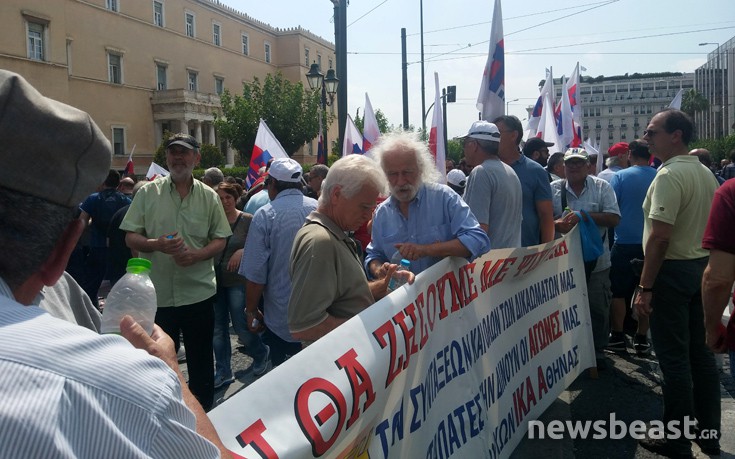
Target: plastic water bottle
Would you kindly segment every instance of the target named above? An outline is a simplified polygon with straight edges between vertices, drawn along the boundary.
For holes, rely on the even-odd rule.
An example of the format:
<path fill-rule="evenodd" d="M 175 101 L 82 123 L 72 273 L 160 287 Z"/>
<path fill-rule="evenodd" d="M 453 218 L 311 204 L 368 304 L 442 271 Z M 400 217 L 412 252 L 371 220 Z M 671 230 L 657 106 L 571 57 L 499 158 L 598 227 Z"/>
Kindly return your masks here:
<path fill-rule="evenodd" d="M 401 271 L 410 271 L 410 261 L 406 259 L 401 259 L 400 264 L 395 273 L 393 274 L 389 283 L 388 290 L 392 291 L 398 288 L 407 283 L 408 278 L 405 274 L 407 273 L 401 273 Z"/>
<path fill-rule="evenodd" d="M 568 205 L 567 207 L 565 207 L 562 214 L 562 218 L 571 213 L 572 213 L 572 211 Z"/>
<path fill-rule="evenodd" d="M 101 321 L 101 333 L 113 333 L 120 334 L 120 322 L 125 315 L 130 315 L 144 328 L 149 335 L 152 333 L 157 307 L 157 301 L 155 288 L 149 276 L 151 265 L 150 260 L 138 258 L 130 258 L 128 262 L 125 275 L 113 286 L 106 300 Z"/>

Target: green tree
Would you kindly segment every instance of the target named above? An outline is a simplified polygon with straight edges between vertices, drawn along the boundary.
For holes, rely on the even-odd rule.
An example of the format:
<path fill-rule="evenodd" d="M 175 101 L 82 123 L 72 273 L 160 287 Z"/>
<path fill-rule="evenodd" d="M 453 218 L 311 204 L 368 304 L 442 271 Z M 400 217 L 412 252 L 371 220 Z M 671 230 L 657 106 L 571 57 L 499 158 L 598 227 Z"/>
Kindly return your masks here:
<path fill-rule="evenodd" d="M 455 138 L 453 139 L 448 139 L 447 143 L 447 147 L 446 158 L 454 161 L 455 165 L 457 165 L 463 156 L 462 140 Z"/>
<path fill-rule="evenodd" d="M 319 94 L 315 91 L 306 91 L 301 82 L 292 83 L 279 72 L 275 74 L 268 74 L 263 82 L 256 77 L 252 83 L 244 83 L 242 95 L 233 95 L 226 89 L 221 96 L 222 115 L 216 116 L 215 124 L 221 136 L 225 139 L 239 152 L 244 163 L 248 163 L 254 144 L 260 118 L 264 119 L 270 129 L 290 156 L 305 143 L 317 136 L 318 128 Z M 326 122 L 330 122 L 333 117 L 328 115 Z"/>
<path fill-rule="evenodd" d="M 696 112 L 700 112 L 709 109 L 709 101 L 700 93 L 694 89 L 691 89 L 684 93 L 682 99 L 681 110 L 693 117 Z"/>
<path fill-rule="evenodd" d="M 201 159 L 199 167 L 206 169 L 212 167 L 221 167 L 225 164 L 225 159 L 219 149 L 214 145 L 209 144 L 205 144 L 201 146 L 200 152 L 201 154 Z"/>

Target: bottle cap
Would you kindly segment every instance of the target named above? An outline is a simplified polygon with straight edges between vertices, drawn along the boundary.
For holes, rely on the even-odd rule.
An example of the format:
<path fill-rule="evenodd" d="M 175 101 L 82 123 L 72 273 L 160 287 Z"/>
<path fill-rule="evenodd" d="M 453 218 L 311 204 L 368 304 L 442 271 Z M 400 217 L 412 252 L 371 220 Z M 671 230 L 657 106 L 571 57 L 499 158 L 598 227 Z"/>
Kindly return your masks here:
<path fill-rule="evenodd" d="M 408 267 L 410 267 L 410 261 L 406 259 L 401 259 L 401 266 Z"/>
<path fill-rule="evenodd" d="M 130 258 L 127 263 L 127 271 L 138 273 L 145 271 L 150 271 L 152 265 L 150 260 L 139 258 Z"/>

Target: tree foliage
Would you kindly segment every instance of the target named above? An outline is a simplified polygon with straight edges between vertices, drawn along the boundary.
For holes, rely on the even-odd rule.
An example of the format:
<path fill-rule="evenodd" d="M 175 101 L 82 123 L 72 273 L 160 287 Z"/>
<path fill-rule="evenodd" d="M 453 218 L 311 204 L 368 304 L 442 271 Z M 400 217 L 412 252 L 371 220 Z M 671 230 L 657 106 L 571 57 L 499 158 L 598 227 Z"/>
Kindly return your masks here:
<path fill-rule="evenodd" d="M 463 156 L 463 152 L 462 141 L 457 138 L 452 139 L 448 139 L 447 143 L 447 147 L 446 158 L 454 161 L 455 165 L 459 163 L 459 162 Z"/>
<path fill-rule="evenodd" d="M 291 155 L 307 142 L 316 137 L 318 130 L 319 92 L 305 90 L 301 82 L 292 83 L 279 72 L 275 74 L 268 74 L 263 82 L 256 77 L 252 83 L 244 83 L 242 95 L 235 95 L 226 90 L 221 94 L 222 115 L 216 117 L 215 124 L 221 136 L 238 151 L 244 163 L 248 163 L 254 144 L 260 119 L 263 119 L 288 154 Z M 332 119 L 328 116 L 327 123 Z"/>
<path fill-rule="evenodd" d="M 705 111 L 709 109 L 709 102 L 706 97 L 694 89 L 691 89 L 683 94 L 682 99 L 681 110 L 693 117 L 696 111 L 697 112 Z"/>
<path fill-rule="evenodd" d="M 732 134 L 726 137 L 715 139 L 699 139 L 693 142 L 689 146 L 690 149 L 699 148 L 704 148 L 709 151 L 713 161 L 713 163 L 718 165 L 722 159 L 729 159 L 731 153 L 735 148 L 735 134 Z"/>

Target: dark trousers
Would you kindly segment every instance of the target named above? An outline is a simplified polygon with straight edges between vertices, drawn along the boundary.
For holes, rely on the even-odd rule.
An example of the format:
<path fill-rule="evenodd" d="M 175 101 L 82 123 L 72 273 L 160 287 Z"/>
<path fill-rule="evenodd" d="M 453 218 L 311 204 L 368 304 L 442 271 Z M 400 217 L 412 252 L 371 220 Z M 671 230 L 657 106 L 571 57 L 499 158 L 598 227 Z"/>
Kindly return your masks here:
<path fill-rule="evenodd" d="M 189 379 L 188 385 L 191 391 L 205 410 L 211 409 L 214 401 L 214 368 L 213 345 L 214 313 L 214 296 L 208 299 L 198 303 L 183 306 L 158 308 L 155 321 L 173 340 L 177 351 L 179 347 L 179 335 L 183 333 Z"/>
<path fill-rule="evenodd" d="M 95 307 L 99 309 L 98 298 L 98 291 L 106 273 L 107 247 L 90 247 L 88 253 L 84 259 L 83 272 L 81 280 L 75 278 L 85 292 L 90 298 Z"/>
<path fill-rule="evenodd" d="M 289 342 L 282 339 L 270 330 L 267 328 L 263 335 L 263 340 L 270 348 L 270 359 L 274 368 L 279 365 L 292 356 L 299 352 L 302 348 L 301 342 Z"/>
<path fill-rule="evenodd" d="M 697 418 L 699 429 L 715 429 L 720 432 L 720 390 L 719 377 L 713 353 L 706 345 L 701 292 L 701 281 L 707 258 L 692 260 L 665 260 L 654 283 L 652 300 L 653 312 L 650 319 L 650 328 L 654 348 L 663 374 L 664 422 L 675 420 L 683 421 L 686 415 L 691 419 Z M 690 448 L 690 440 L 681 439 L 683 452 Z"/>

